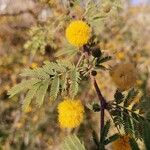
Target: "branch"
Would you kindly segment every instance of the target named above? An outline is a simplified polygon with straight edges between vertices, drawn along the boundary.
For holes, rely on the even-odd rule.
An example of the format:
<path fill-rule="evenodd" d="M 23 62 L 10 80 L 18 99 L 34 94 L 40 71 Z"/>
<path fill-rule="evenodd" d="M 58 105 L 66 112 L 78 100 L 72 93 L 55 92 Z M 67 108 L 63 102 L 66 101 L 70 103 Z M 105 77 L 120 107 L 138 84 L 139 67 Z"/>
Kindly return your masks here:
<path fill-rule="evenodd" d="M 85 55 L 83 52 L 79 59 L 76 65 L 76 67 L 80 67 L 79 66 L 83 59 Z"/>
<path fill-rule="evenodd" d="M 101 136 L 104 126 L 104 119 L 105 111 L 107 104 L 107 103 L 101 92 L 95 79 L 94 77 L 94 86 L 98 96 L 101 106 L 100 120 L 101 128 L 100 132 L 100 136 Z"/>

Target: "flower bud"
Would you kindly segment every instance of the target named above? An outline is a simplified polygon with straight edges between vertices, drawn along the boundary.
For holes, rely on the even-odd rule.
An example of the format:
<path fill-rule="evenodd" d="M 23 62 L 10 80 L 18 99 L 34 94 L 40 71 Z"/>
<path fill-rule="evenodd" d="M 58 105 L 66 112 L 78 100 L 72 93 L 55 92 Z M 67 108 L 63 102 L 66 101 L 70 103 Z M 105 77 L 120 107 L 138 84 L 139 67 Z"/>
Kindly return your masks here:
<path fill-rule="evenodd" d="M 93 70 L 92 69 L 91 74 L 92 76 L 96 76 L 97 75 L 97 71 Z"/>
<path fill-rule="evenodd" d="M 92 50 L 92 56 L 96 58 L 96 57 L 100 57 L 102 55 L 101 51 L 99 47 L 94 47 Z"/>
<path fill-rule="evenodd" d="M 93 111 L 95 112 L 99 112 L 101 109 L 99 104 L 95 103 L 96 104 L 93 104 L 92 108 L 93 106 Z"/>

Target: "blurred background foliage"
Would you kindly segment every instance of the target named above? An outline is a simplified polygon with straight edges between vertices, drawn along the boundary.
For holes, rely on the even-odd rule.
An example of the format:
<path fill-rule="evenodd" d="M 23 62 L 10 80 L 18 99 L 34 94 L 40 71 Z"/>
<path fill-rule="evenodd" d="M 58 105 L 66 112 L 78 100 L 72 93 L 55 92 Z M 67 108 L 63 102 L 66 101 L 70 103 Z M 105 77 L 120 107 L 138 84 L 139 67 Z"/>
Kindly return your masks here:
<path fill-rule="evenodd" d="M 66 24 L 70 18 L 81 19 L 85 12 L 84 0 L 81 4 L 79 0 L 75 1 L 57 0 L 41 0 L 37 1 L 27 0 L 16 0 L 15 2 L 12 0 L 2 0 L 0 3 L 0 149 L 9 150 L 24 150 L 22 149 L 38 150 L 42 149 L 49 150 L 61 150 L 61 140 L 71 132 L 76 133 L 83 139 L 85 144 L 88 149 L 92 149 L 93 147 L 90 133 L 91 127 L 88 122 L 93 122 L 95 130 L 98 130 L 99 118 L 98 113 L 92 113 L 87 108 L 87 114 L 84 122 L 81 127 L 73 131 L 63 130 L 60 129 L 57 123 L 56 102 L 47 104 L 42 107 L 37 109 L 33 103 L 26 112 L 22 112 L 21 107 L 22 100 L 24 99 L 24 94 L 8 99 L 7 92 L 10 88 L 21 80 L 19 75 L 22 69 L 27 67 L 34 68 L 43 64 L 43 61 L 50 60 L 56 60 L 59 56 L 65 58 L 65 53 L 69 53 L 71 56 L 79 53 L 72 46 L 70 51 L 65 51 L 68 47 L 64 37 L 64 31 Z M 100 40 L 99 44 L 102 50 L 111 55 L 113 59 L 108 65 L 114 65 L 115 63 L 129 61 L 134 63 L 138 68 L 138 72 L 139 78 L 137 82 L 137 86 L 150 95 L 150 81 L 148 73 L 149 73 L 150 59 L 150 41 L 150 5 L 145 5 L 147 1 L 142 1 L 142 5 L 138 5 L 136 1 L 122 1 L 117 4 L 108 0 L 103 2 L 98 9 L 101 15 L 101 22 L 98 24 L 90 20 L 90 16 L 86 15 L 91 23 L 95 23 L 95 33 L 98 31 Z M 101 71 L 97 77 L 101 89 L 107 99 L 112 99 L 115 86 L 112 82 L 108 73 Z M 80 94 L 82 101 L 87 105 L 97 100 L 97 99 L 93 93 L 93 86 L 88 90 L 86 81 L 82 86 L 85 90 L 85 92 Z M 139 101 L 140 96 L 135 98 L 135 101 Z M 62 49 L 62 54 L 57 50 Z M 116 132 L 115 129 L 110 132 Z M 68 59 L 74 59 L 71 57 L 67 58 Z M 97 10 L 93 9 L 92 12 Z M 112 149 L 109 146 L 108 149 Z"/>

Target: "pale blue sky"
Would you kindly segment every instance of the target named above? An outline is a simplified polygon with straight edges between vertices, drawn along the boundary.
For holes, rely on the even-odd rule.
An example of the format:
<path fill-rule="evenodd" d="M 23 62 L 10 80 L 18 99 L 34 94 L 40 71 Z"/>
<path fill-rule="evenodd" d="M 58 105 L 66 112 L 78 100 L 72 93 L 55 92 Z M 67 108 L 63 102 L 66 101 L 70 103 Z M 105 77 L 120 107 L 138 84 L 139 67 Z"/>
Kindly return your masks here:
<path fill-rule="evenodd" d="M 132 0 L 132 4 L 137 4 L 142 3 L 149 2 L 150 0 Z"/>

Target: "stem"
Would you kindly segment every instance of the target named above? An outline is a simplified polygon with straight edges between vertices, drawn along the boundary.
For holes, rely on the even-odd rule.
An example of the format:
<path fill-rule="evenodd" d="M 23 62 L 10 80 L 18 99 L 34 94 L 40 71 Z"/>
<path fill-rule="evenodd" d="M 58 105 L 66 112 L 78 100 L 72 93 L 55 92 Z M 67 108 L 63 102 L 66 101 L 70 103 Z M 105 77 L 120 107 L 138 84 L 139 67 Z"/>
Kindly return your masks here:
<path fill-rule="evenodd" d="M 85 55 L 83 52 L 79 59 L 76 65 L 77 68 L 80 64 Z"/>
<path fill-rule="evenodd" d="M 98 96 L 101 106 L 100 120 L 100 125 L 101 123 L 100 130 L 100 137 L 101 137 L 104 126 L 104 118 L 106 106 L 106 103 L 107 105 L 106 101 L 101 92 L 95 79 L 94 77 L 94 86 Z"/>

